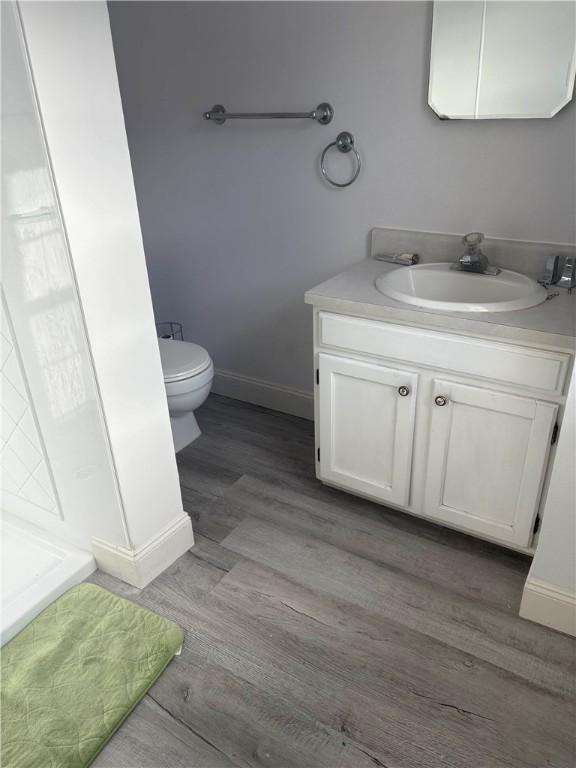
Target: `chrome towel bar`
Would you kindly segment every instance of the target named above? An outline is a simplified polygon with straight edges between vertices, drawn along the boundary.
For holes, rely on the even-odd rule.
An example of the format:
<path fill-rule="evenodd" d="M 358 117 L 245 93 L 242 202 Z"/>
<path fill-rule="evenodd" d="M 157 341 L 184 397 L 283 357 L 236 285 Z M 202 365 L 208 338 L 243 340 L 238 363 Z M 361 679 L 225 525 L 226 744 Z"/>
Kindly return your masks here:
<path fill-rule="evenodd" d="M 204 113 L 204 119 L 214 122 L 220 125 L 231 119 L 312 119 L 322 125 L 327 125 L 332 121 L 334 114 L 334 110 L 331 104 L 327 103 L 321 103 L 313 110 L 309 112 L 282 112 L 260 113 L 228 113 L 223 105 L 214 105 L 211 110 Z"/>

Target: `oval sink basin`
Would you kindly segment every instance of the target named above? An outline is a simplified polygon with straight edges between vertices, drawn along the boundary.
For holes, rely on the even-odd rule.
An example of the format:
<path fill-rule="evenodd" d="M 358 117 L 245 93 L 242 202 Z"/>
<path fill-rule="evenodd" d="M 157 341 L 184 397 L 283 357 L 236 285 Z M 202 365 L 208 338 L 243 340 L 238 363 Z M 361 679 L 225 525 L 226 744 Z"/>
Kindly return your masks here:
<path fill-rule="evenodd" d="M 535 306 L 546 300 L 547 292 L 543 287 L 530 278 L 510 270 L 503 270 L 497 275 L 478 274 L 451 269 L 453 262 L 422 264 L 415 266 L 398 268 L 379 277 L 375 281 L 377 289 L 383 294 L 399 301 L 423 308 L 463 312 L 497 312 L 518 310 Z"/>

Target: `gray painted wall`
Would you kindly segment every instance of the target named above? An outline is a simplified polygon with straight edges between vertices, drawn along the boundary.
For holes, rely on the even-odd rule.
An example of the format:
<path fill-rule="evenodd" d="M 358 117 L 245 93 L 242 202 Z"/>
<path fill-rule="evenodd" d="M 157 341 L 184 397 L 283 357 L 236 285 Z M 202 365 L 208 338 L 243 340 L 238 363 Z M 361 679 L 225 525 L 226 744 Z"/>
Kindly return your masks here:
<path fill-rule="evenodd" d="M 463 233 L 478 229 L 494 236 L 562 242 L 575 241 L 575 111 L 573 103 L 552 120 L 440 121 L 426 104 L 431 14 L 430 3 L 293 2 L 281 3 L 114 2 L 109 4 L 116 57 L 156 316 L 183 321 L 188 338 L 207 346 L 218 368 L 310 392 L 312 388 L 312 310 L 303 304 L 303 291 L 367 255 L 367 232 L 375 226 Z M 343 192 L 329 188 L 320 180 L 317 163 L 322 148 L 343 128 L 353 131 L 366 163 L 358 183 Z M 309 122 L 237 122 L 219 126 L 202 121 L 202 112 L 219 102 L 231 110 L 308 110 L 324 99 L 333 102 L 337 116 L 328 128 Z"/>

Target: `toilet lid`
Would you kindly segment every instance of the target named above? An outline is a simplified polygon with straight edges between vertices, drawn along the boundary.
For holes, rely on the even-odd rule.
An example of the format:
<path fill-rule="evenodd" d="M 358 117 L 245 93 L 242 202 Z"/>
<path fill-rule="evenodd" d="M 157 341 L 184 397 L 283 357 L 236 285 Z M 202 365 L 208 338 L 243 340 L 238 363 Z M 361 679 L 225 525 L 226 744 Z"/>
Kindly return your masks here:
<path fill-rule="evenodd" d="M 165 382 L 179 381 L 196 375 L 207 369 L 211 363 L 211 359 L 207 351 L 199 345 L 192 343 L 169 339 L 158 339 L 164 377 Z"/>

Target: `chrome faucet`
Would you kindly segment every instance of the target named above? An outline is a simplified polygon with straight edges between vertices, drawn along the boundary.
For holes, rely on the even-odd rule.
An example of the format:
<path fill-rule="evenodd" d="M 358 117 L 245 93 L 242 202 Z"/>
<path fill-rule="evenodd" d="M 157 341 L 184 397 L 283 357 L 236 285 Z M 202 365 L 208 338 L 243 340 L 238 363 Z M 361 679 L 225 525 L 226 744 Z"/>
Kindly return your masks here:
<path fill-rule="evenodd" d="M 479 246 L 484 239 L 484 233 L 474 232 L 463 236 L 462 241 L 466 247 L 465 251 L 452 268 L 464 271 L 485 274 L 498 275 L 501 269 L 490 266 L 488 259 Z"/>

